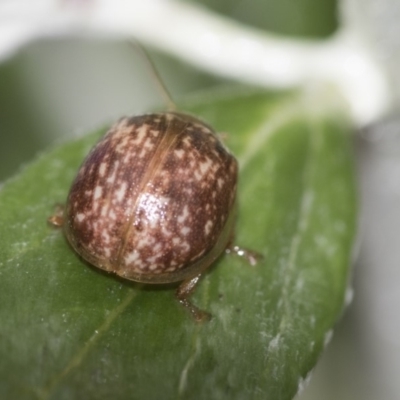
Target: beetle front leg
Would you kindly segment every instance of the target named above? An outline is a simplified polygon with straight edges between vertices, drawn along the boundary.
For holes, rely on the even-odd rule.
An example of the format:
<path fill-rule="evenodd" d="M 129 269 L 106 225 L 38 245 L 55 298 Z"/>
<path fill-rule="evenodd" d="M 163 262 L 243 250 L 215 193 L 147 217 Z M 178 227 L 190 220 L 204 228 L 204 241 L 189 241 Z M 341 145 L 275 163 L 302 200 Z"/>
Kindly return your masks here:
<path fill-rule="evenodd" d="M 60 204 L 57 204 L 55 209 L 55 213 L 47 219 L 47 222 L 52 226 L 56 228 L 62 227 L 62 226 L 64 223 L 64 206 Z"/>

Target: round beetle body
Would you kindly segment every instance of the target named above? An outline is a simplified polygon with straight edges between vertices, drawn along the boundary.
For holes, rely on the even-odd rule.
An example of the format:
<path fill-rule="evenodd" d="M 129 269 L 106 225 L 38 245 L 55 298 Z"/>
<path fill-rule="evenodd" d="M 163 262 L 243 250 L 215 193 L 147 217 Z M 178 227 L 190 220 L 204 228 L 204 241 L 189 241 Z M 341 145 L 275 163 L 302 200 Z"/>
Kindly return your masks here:
<path fill-rule="evenodd" d="M 176 112 L 166 112 L 120 119 L 98 143 L 84 161 L 70 190 L 65 210 L 63 225 L 67 239 L 78 254 L 95 266 L 135 281 L 147 283 L 166 283 L 187 280 L 197 276 L 208 267 L 226 248 L 231 238 L 234 221 L 237 178 L 237 163 L 234 157 L 226 150 L 210 127 L 194 117 Z"/>

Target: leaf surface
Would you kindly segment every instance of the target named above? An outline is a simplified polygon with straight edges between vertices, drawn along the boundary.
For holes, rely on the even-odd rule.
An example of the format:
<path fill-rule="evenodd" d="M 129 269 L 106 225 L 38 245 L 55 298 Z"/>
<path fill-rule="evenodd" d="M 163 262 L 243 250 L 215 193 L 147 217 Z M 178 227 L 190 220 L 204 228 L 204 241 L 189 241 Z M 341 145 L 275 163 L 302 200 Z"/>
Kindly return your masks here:
<path fill-rule="evenodd" d="M 4 185 L 0 194 L 0 398 L 37 399 L 273 399 L 291 399 L 317 360 L 326 339 L 343 308 L 355 229 L 356 212 L 351 140 L 345 118 L 314 111 L 298 93 L 272 94 L 258 92 L 232 91 L 206 95 L 186 105 L 186 110 L 203 118 L 226 136 L 226 144 L 238 158 L 240 166 L 239 207 L 236 230 L 236 243 L 259 252 L 264 258 L 253 268 L 242 259 L 224 255 L 204 277 L 193 299 L 194 303 L 212 313 L 213 317 L 209 323 L 196 324 L 174 298 L 174 287 L 142 286 L 99 271 L 83 262 L 69 247 L 61 232 L 48 226 L 45 219 L 53 213 L 55 203 L 64 203 L 71 182 L 85 155 L 105 130 L 100 130 L 74 142 L 65 144 L 45 154 Z"/>

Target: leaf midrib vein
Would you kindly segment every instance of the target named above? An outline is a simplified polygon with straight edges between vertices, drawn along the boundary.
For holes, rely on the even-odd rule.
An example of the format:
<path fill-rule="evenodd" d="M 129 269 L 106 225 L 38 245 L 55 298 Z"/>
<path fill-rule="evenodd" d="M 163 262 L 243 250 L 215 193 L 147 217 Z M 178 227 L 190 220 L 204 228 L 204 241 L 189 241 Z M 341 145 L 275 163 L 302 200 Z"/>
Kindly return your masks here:
<path fill-rule="evenodd" d="M 259 151 L 274 134 L 278 133 L 280 128 L 291 121 L 298 113 L 299 105 L 297 99 L 291 98 L 271 108 L 270 104 L 267 105 L 266 110 L 266 118 L 262 120 L 260 124 L 248 134 L 250 138 L 246 147 L 240 156 L 238 157 L 239 165 L 241 171 L 245 169 L 251 160 Z"/>

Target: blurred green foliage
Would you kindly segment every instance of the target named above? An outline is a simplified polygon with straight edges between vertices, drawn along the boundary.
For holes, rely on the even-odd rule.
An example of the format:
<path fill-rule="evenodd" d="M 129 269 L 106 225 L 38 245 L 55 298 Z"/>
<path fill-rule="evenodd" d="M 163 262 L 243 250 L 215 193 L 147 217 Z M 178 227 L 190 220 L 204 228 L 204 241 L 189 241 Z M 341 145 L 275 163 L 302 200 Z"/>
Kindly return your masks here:
<path fill-rule="evenodd" d="M 257 28 L 272 31 L 280 34 L 313 38 L 326 37 L 333 33 L 337 27 L 337 0 L 227 0 L 180 0 L 203 5 L 221 14 Z"/>
<path fill-rule="evenodd" d="M 24 61 L 22 57 L 15 57 L 0 64 L 0 182 L 6 177 L 16 170 L 20 164 L 32 157 L 32 155 L 46 144 L 43 138 L 40 134 L 41 121 L 33 111 L 21 78 L 21 70 Z"/>

